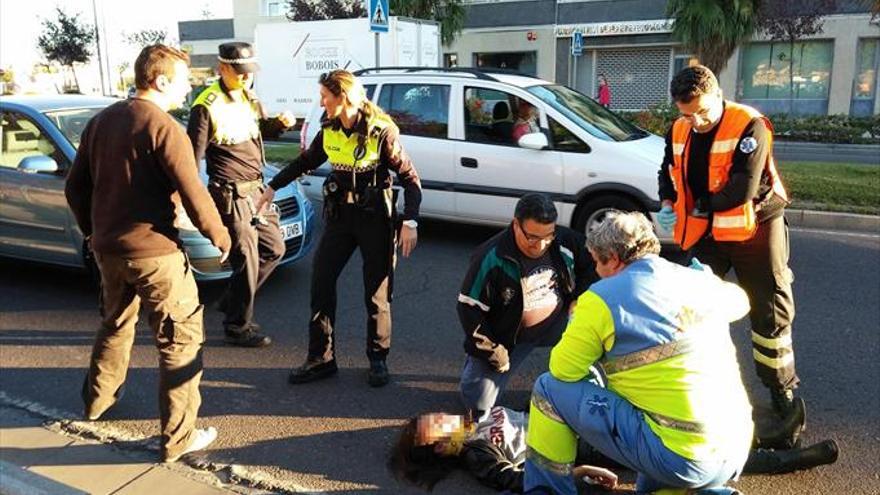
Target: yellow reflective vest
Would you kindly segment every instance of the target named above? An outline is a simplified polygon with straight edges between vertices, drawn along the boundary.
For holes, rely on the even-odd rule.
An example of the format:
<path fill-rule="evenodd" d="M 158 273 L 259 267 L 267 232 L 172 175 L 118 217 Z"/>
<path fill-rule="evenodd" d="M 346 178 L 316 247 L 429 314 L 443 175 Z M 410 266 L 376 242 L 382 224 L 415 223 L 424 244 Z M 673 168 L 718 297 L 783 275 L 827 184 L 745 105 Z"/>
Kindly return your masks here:
<path fill-rule="evenodd" d="M 247 91 L 243 92 L 245 99 L 240 101 L 233 100 L 222 89 L 218 80 L 202 92 L 193 102 L 193 106 L 202 105 L 208 110 L 212 123 L 211 143 L 219 145 L 232 145 L 255 139 L 260 139 L 259 121 L 261 116 L 259 103 L 249 97 Z"/>
<path fill-rule="evenodd" d="M 323 148 L 333 169 L 358 173 L 374 170 L 378 167 L 380 155 L 379 145 L 381 136 L 384 129 L 395 124 L 386 114 L 369 116 L 366 125 L 367 135 L 355 131 L 347 136 L 341 127 L 335 129 L 333 125 L 324 126 L 323 131 Z"/>

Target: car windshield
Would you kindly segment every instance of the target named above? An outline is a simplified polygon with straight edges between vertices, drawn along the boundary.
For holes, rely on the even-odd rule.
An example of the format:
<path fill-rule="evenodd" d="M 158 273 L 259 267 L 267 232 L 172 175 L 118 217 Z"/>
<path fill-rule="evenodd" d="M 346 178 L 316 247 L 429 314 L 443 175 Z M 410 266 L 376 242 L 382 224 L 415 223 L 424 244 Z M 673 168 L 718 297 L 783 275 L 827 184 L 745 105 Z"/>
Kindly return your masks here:
<path fill-rule="evenodd" d="M 611 141 L 625 141 L 639 139 L 649 136 L 647 132 L 637 127 L 614 113 L 603 107 L 590 98 L 576 91 L 561 85 L 530 86 L 527 90 L 563 114 L 574 123 L 592 135 L 600 139 Z"/>
<path fill-rule="evenodd" d="M 69 109 L 45 112 L 44 113 L 58 128 L 73 146 L 77 149 L 80 142 L 81 135 L 89 120 L 104 108 L 93 108 Z"/>

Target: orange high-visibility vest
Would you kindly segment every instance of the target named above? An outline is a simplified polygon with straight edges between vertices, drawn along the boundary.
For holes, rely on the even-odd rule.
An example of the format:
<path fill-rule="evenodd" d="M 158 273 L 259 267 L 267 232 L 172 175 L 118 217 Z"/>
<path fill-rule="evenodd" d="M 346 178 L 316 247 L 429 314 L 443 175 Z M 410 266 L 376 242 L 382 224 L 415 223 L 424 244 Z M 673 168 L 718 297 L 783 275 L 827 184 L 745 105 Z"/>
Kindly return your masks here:
<path fill-rule="evenodd" d="M 708 162 L 708 188 L 710 193 L 717 193 L 727 184 L 734 154 L 743 132 L 754 118 L 762 118 L 770 133 L 767 145 L 770 149 L 765 167 L 771 178 L 772 192 L 787 202 L 787 194 L 779 178 L 772 152 L 772 125 L 769 120 L 753 108 L 726 100 L 724 113 L 711 147 Z M 669 171 L 677 196 L 673 208 L 678 219 L 674 229 L 674 239 L 684 249 L 688 249 L 703 237 L 709 227 L 708 219 L 691 216 L 695 201 L 688 187 L 687 179 L 692 126 L 686 118 L 679 118 L 674 122 L 672 130 L 672 142 L 673 162 Z M 757 229 L 755 206 L 753 199 L 749 199 L 745 203 L 725 211 L 713 212 L 711 230 L 714 240 L 731 242 L 744 241 L 753 237 Z"/>

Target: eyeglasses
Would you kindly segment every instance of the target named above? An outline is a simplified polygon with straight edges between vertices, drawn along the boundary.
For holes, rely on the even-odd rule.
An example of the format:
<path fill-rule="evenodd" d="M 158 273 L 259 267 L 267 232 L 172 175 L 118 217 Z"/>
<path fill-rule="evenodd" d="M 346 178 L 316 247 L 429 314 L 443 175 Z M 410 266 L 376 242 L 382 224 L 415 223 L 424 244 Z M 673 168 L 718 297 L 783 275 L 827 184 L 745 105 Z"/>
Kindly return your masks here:
<path fill-rule="evenodd" d="M 541 242 L 549 242 L 554 240 L 556 235 L 556 231 L 555 230 L 549 234 L 544 236 L 529 233 L 525 229 L 521 221 L 517 220 L 517 224 L 521 232 L 525 238 L 528 243 L 533 244 Z"/>

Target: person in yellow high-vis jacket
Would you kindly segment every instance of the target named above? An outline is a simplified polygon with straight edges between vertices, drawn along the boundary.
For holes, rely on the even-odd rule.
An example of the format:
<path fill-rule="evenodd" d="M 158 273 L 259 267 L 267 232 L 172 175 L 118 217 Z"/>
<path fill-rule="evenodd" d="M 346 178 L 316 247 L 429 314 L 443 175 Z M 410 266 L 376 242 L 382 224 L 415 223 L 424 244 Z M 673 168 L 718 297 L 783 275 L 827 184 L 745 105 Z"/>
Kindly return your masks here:
<path fill-rule="evenodd" d="M 524 492 L 576 494 L 572 471 L 578 436 L 609 458 L 638 472 L 637 489 L 641 492 L 672 488 L 718 488 L 739 475 L 747 458 L 753 434 L 750 405 L 739 372 L 735 350 L 729 334 L 729 323 L 743 317 L 750 307 L 745 293 L 736 285 L 725 282 L 708 271 L 680 266 L 659 257 L 660 245 L 649 220 L 640 213 L 609 212 L 602 224 L 587 238 L 587 247 L 596 262 L 597 272 L 603 279 L 579 297 L 572 321 L 550 355 L 549 372 L 539 376 L 532 393 L 527 440 L 528 448 L 525 470 Z M 607 389 L 586 379 L 591 365 L 600 364 L 607 378 Z"/>
<path fill-rule="evenodd" d="M 770 389 L 773 408 L 781 418 L 790 413 L 794 404 L 793 390 L 798 384 L 792 344 L 792 325 L 795 309 L 792 287 L 793 275 L 788 265 L 789 241 L 784 212 L 788 199 L 776 168 L 772 153 L 773 135 L 770 121 L 753 108 L 724 99 L 714 74 L 706 67 L 697 65 L 683 70 L 674 77 L 670 86 L 671 95 L 681 113 L 667 134 L 665 157 L 659 173 L 659 195 L 663 206 L 658 215 L 658 223 L 672 232 L 676 243 L 710 267 L 721 278 L 732 268 L 736 274 L 738 283 L 748 294 L 751 305 L 750 315 L 753 356 L 758 375 L 764 385 Z"/>

